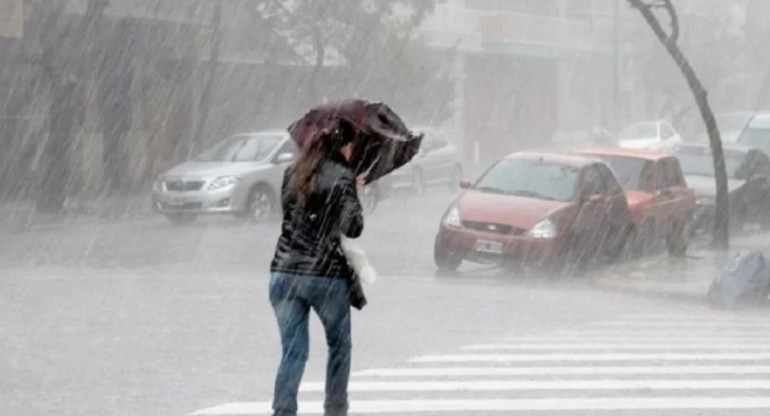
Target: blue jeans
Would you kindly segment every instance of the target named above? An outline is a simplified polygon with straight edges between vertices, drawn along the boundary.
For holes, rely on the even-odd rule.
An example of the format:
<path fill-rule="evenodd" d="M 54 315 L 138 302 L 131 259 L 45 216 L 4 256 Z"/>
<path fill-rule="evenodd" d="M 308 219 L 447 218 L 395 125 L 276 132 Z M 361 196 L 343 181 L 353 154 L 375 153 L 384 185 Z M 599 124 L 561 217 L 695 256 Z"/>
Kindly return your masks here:
<path fill-rule="evenodd" d="M 269 290 L 270 301 L 274 309 L 279 327 L 282 345 L 282 358 L 276 379 L 273 404 L 274 416 L 295 416 L 297 412 L 297 400 L 298 390 L 308 356 L 309 343 L 308 322 L 310 308 L 314 308 L 324 327 L 329 350 L 327 365 L 325 391 L 325 414 L 331 416 L 346 415 L 348 407 L 347 393 L 351 358 L 351 331 L 350 308 L 348 293 L 348 283 L 345 279 L 302 276 L 283 273 L 272 273 Z"/>

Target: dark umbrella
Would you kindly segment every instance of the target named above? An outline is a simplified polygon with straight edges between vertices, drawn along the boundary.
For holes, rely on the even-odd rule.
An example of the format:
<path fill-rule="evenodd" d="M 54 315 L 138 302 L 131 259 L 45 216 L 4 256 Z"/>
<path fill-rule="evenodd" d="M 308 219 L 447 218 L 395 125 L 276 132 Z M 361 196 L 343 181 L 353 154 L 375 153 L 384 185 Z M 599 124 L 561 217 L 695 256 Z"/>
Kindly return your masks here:
<path fill-rule="evenodd" d="M 356 137 L 353 142 L 353 153 L 351 162 L 356 177 L 365 173 L 366 183 L 370 183 L 406 164 L 418 153 L 423 136 L 413 134 L 398 115 L 384 103 L 374 103 L 358 99 L 352 99 L 315 107 L 289 127 L 289 132 L 301 149 L 318 137 L 320 132 L 332 128 L 341 117 L 350 121 L 356 130 Z"/>

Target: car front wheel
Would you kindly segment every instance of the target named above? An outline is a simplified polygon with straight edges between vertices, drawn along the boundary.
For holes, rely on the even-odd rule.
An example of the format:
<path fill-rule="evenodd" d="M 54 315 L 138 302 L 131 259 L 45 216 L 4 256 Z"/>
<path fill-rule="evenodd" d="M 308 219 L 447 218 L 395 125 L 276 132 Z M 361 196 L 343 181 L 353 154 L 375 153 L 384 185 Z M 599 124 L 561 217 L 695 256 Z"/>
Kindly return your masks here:
<path fill-rule="evenodd" d="M 272 216 L 275 205 L 275 200 L 274 193 L 266 186 L 260 185 L 253 188 L 249 193 L 245 211 L 243 217 L 247 220 L 255 222 L 262 222 L 266 221 Z"/>
<path fill-rule="evenodd" d="M 434 247 L 434 261 L 440 272 L 454 272 L 461 266 L 463 259 L 462 254 L 455 250 L 451 250 L 442 242 L 440 238 L 437 238 Z"/>

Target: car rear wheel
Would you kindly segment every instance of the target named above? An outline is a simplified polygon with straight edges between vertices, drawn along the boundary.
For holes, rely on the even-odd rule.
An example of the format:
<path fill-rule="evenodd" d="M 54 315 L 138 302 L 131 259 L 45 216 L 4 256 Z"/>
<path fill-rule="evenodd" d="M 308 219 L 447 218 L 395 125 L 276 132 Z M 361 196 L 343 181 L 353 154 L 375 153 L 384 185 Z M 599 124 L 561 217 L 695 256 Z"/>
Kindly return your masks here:
<path fill-rule="evenodd" d="M 683 257 L 686 253 L 689 241 L 688 237 L 690 233 L 686 230 L 687 226 L 685 223 L 674 222 L 672 225 L 666 240 L 669 256 L 676 257 Z"/>
<path fill-rule="evenodd" d="M 189 224 L 193 222 L 197 219 L 197 215 L 193 214 L 177 213 L 171 214 L 165 214 L 165 217 L 171 222 L 175 224 L 180 225 Z"/>
<path fill-rule="evenodd" d="M 649 220 L 644 223 L 639 232 L 635 237 L 634 245 L 635 243 L 635 253 L 636 257 L 642 257 L 652 252 L 656 242 L 656 227 L 654 221 Z"/>

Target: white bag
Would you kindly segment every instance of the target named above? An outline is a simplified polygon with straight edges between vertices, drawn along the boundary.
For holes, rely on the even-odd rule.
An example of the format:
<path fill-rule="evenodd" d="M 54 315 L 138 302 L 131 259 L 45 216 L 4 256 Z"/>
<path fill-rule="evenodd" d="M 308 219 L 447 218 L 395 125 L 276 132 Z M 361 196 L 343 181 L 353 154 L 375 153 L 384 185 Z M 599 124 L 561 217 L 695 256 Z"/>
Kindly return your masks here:
<path fill-rule="evenodd" d="M 350 265 L 357 273 L 361 281 L 371 286 L 375 281 L 377 277 L 377 273 L 369 262 L 367 257 L 362 247 L 353 240 L 345 237 L 341 237 L 341 245 Z"/>

